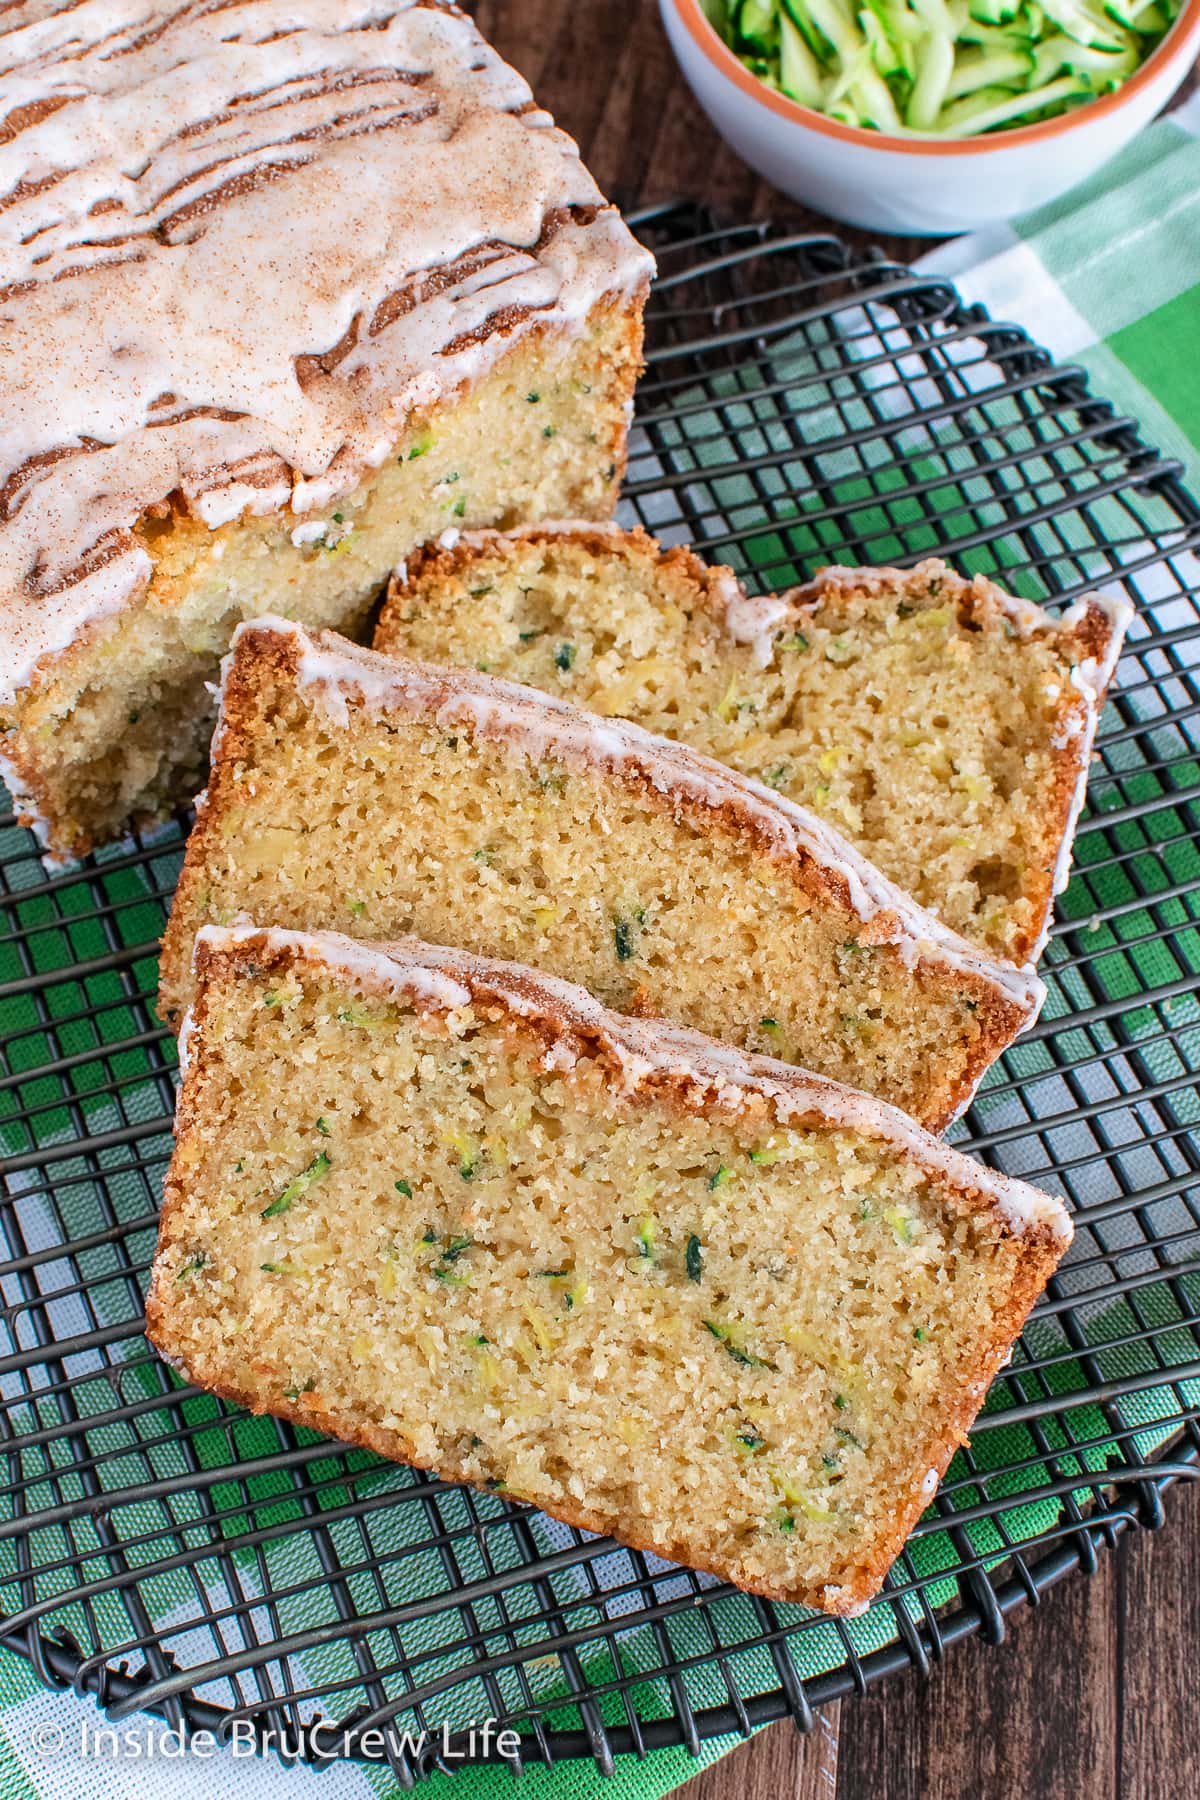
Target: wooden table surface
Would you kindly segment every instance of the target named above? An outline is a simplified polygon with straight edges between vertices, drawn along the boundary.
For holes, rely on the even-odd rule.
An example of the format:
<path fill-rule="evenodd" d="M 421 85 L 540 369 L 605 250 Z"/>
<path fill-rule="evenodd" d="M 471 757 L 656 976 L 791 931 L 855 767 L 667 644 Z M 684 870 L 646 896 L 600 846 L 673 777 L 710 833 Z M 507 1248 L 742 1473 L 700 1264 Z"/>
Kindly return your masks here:
<path fill-rule="evenodd" d="M 1168 1523 L 1160 1533 L 1129 1533 L 1092 1578 L 1068 1577 L 1037 1607 L 1012 1614 L 1006 1641 L 998 1647 L 972 1641 L 954 1648 L 926 1682 L 912 1674 L 879 1684 L 865 1697 L 830 1708 L 807 1739 L 786 1723 L 773 1726 L 680 1790 L 680 1800 L 1086 1800 L 1195 1800 L 1200 1794 L 1200 1733 L 1196 1728 L 1200 1625 L 1200 1493 L 1179 1484 L 1167 1498 Z M 770 216 L 819 221 L 755 176 L 716 136 L 681 79 L 661 29 L 655 0 L 479 0 L 474 9 L 481 27 L 576 139 L 601 186 L 626 207 L 672 197 L 706 198 L 738 218 Z M 893 255 L 917 255 L 922 240 L 882 239 Z"/>

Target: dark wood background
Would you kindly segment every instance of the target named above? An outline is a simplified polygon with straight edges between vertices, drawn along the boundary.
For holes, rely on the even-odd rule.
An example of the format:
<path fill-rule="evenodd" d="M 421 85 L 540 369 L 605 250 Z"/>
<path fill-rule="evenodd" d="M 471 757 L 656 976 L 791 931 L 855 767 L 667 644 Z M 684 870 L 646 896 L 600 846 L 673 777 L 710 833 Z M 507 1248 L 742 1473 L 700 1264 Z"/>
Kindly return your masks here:
<path fill-rule="evenodd" d="M 880 1684 L 860 1699 L 827 1710 L 810 1738 L 802 1738 L 786 1723 L 773 1726 L 680 1790 L 680 1800 L 1091 1800 L 1195 1800 L 1200 1794 L 1200 1680 L 1200 1497 L 1178 1486 L 1168 1498 L 1168 1523 L 1160 1533 L 1129 1535 L 1091 1578 L 1068 1577 L 1033 1610 L 1016 1613 L 1003 1645 L 960 1644 L 926 1683 L 912 1675 Z M 474 9 L 482 28 L 577 140 L 601 187 L 626 206 L 678 196 L 703 197 L 738 217 L 781 216 L 816 221 L 748 170 L 714 133 L 681 79 L 662 31 L 655 0 L 479 0 Z M 920 239 L 884 240 L 892 254 L 915 256 Z"/>

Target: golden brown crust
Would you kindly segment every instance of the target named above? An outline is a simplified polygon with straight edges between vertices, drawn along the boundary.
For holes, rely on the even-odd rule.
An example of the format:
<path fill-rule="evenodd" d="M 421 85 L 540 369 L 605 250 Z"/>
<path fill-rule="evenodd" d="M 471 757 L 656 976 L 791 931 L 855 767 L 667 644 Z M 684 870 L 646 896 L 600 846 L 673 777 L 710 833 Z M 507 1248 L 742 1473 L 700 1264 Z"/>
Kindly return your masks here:
<path fill-rule="evenodd" d="M 1070 665 L 1092 660 L 1101 669 L 1110 661 L 1115 628 L 1109 613 L 1096 600 L 1089 597 L 1077 622 L 1057 632 L 1052 641 L 1061 653 L 1064 666 L 1063 689 L 1052 747 L 1054 782 L 1050 800 L 1042 816 L 1041 853 L 1037 863 L 1025 872 L 1025 893 L 1034 904 L 1034 915 L 1028 930 L 1016 938 L 1018 955 L 1032 955 L 1049 921 L 1056 893 L 1055 878 L 1060 849 L 1072 827 L 1079 783 L 1087 779 L 1094 733 L 1084 728 L 1072 733 L 1068 730 L 1074 720 L 1085 720 L 1092 703 L 1097 721 L 1104 704 L 1109 682 L 1096 683 L 1094 704 L 1069 684 Z"/>
<path fill-rule="evenodd" d="M 688 1543 L 651 1531 L 620 1513 L 558 1502 L 550 1509 L 540 1497 L 536 1504 L 567 1525 L 616 1538 L 629 1547 L 704 1571 L 764 1597 L 813 1607 L 837 1616 L 856 1613 L 879 1592 L 887 1571 L 932 1497 L 918 1481 L 911 1492 L 897 1496 L 891 1528 L 874 1542 L 871 1555 L 833 1583 L 799 1589 L 761 1581 L 734 1558 L 698 1554 Z M 296 1399 L 273 1398 L 268 1408 L 255 1393 L 231 1383 L 199 1361 L 191 1364 L 176 1351 L 171 1332 L 171 1297 L 158 1257 L 146 1307 L 146 1334 L 158 1350 L 190 1379 L 233 1404 L 282 1418 L 400 1462 L 490 1491 L 487 1483 L 449 1448 L 433 1462 L 421 1460 L 401 1432 L 321 1404 L 319 1393 Z M 1062 1245 L 1041 1227 L 1005 1242 L 1012 1268 L 1011 1301 L 999 1311 L 971 1378 L 940 1417 L 937 1430 L 913 1461 L 941 1476 L 965 1437 L 988 1389 L 1061 1255 Z M 305 967 L 307 959 L 297 947 L 273 944 L 265 933 L 239 941 L 235 949 L 216 949 L 202 941 L 196 950 L 199 987 L 194 1013 L 196 1056 L 180 1094 L 175 1156 L 168 1172 L 160 1220 L 159 1252 L 173 1241 L 175 1220 L 186 1199 L 179 1171 L 188 1165 L 187 1144 L 199 1128 L 208 997 L 224 980 L 256 971 L 264 974 Z M 549 1041 L 564 1042 L 602 1063 L 611 1058 L 611 1048 L 600 1034 L 550 1006 L 533 971 L 528 986 L 542 1013 L 540 1024 L 504 1005 L 500 990 L 465 979 L 473 1000 L 490 1001 L 507 1012 L 506 1026 L 541 1052 Z M 644 1103 L 663 1100 L 712 1115 L 718 1104 L 684 1074 L 644 1086 Z M 956 1186 L 949 1190 L 954 1203 L 965 1211 L 993 1210 L 985 1193 Z M 449 960 L 446 971 L 456 983 L 464 981 L 462 966 Z M 506 1489 L 505 1497 L 520 1502 L 523 1496 Z"/>

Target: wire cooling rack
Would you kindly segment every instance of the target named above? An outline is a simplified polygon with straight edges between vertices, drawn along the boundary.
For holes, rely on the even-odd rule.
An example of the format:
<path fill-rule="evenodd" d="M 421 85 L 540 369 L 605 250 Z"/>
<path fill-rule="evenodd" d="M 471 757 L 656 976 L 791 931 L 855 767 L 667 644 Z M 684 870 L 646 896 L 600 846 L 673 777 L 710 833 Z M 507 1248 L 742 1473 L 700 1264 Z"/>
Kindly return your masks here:
<path fill-rule="evenodd" d="M 699 1741 L 787 1714 L 807 1727 L 814 1707 L 908 1663 L 923 1669 L 961 1636 L 1001 1637 L 1007 1611 L 1098 1556 L 1126 1528 L 1160 1522 L 1166 1489 L 1200 1464 L 1200 1178 L 1198 1174 L 1200 674 L 1200 510 L 1137 429 L 1015 329 L 962 306 L 944 280 L 764 226 L 723 229 L 693 209 L 663 208 L 634 221 L 661 259 L 623 511 L 670 541 L 689 539 L 773 587 L 831 560 L 908 561 L 936 551 L 1054 605 L 1100 582 L 1120 584 L 1139 609 L 1105 722 L 1068 892 L 1044 964 L 1051 996 L 1042 1020 L 995 1068 L 958 1134 L 987 1160 L 1068 1195 L 1079 1228 L 1074 1246 L 877 1604 L 860 1620 L 835 1622 L 758 1599 L 506 1504 L 230 1408 L 182 1386 L 142 1339 L 142 1303 L 170 1134 L 175 1049 L 153 1013 L 157 942 L 180 861 L 184 823 L 52 874 L 10 814 L 0 821 L 5 934 L 0 942 L 0 1132 L 6 1153 L 0 1272 L 0 1635 L 47 1682 L 90 1693 L 115 1717 L 145 1707 L 175 1725 L 229 1730 L 236 1719 L 303 1758 L 344 1730 L 348 1752 L 387 1762 L 405 1787 L 429 1771 L 435 1750 L 403 1737 L 491 1717 L 519 1731 L 525 1761 L 589 1755 L 607 1773 L 617 1752 Z"/>

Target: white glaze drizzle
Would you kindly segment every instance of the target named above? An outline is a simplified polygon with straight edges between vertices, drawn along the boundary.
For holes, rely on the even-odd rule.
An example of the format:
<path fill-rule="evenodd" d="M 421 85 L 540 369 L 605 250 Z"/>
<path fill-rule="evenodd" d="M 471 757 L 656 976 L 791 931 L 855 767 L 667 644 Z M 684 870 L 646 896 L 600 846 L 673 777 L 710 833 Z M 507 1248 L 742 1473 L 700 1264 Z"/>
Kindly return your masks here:
<path fill-rule="evenodd" d="M 848 587 L 863 588 L 870 592 L 892 587 L 898 575 L 921 581 L 947 579 L 979 599 L 987 599 L 1003 611 L 1020 636 L 1056 630 L 1058 621 L 1037 604 L 1010 593 L 984 576 L 961 577 L 940 558 L 928 558 L 906 571 L 885 567 L 832 565 L 818 571 L 811 581 L 787 592 L 784 597 L 795 600 L 802 595 L 808 600 L 825 588 Z"/>
<path fill-rule="evenodd" d="M 775 637 L 782 627 L 797 616 L 797 609 L 784 597 L 750 597 L 734 577 L 730 576 L 717 587 L 717 598 L 723 605 L 723 625 L 733 642 L 751 647 L 751 660 L 754 668 L 765 669 L 773 662 L 775 653 Z"/>
<path fill-rule="evenodd" d="M 190 1043 L 196 1027 L 193 1006 L 189 1005 L 185 1012 L 180 1028 L 177 1040 L 177 1052 L 180 1086 L 186 1081 L 190 1066 Z"/>
<path fill-rule="evenodd" d="M 770 1058 L 746 1053 L 685 1027 L 612 1013 L 580 986 L 538 971 L 409 938 L 370 945 L 333 933 L 261 928 L 246 920 L 231 927 L 205 926 L 197 937 L 217 950 L 259 938 L 269 952 L 285 951 L 390 993 L 402 993 L 438 1011 L 451 1012 L 494 995 L 509 1010 L 550 1027 L 556 1040 L 546 1052 L 546 1067 L 568 1071 L 577 1059 L 568 1040 L 573 1030 L 594 1034 L 619 1064 L 623 1093 L 634 1094 L 653 1077 L 684 1078 L 709 1091 L 711 1103 L 736 1114 L 768 1105 L 780 1125 L 815 1114 L 831 1127 L 887 1143 L 964 1191 L 978 1194 L 999 1214 L 1008 1230 L 1018 1236 L 1046 1227 L 1064 1247 L 1073 1234 L 1070 1218 L 1061 1200 L 980 1164 L 928 1133 L 901 1111 L 877 1099 Z"/>
<path fill-rule="evenodd" d="M 151 575 L 151 558 L 129 530 L 150 505 L 176 492 L 211 529 L 246 513 L 318 511 L 384 461 L 410 417 L 482 375 L 519 334 L 537 325 L 576 332 L 600 298 L 640 289 L 653 266 L 583 168 L 576 149 L 460 11 L 415 0 L 245 0 L 234 8 L 140 0 L 89 0 L 52 10 L 48 0 L 31 0 L 0 28 L 0 116 L 12 127 L 0 149 L 0 295 L 6 348 L 0 372 L 0 697 L 11 698 L 39 663 L 125 603 Z"/>
<path fill-rule="evenodd" d="M 0 751 L 0 776 L 8 790 L 13 803 L 13 811 L 19 822 L 32 832 L 39 847 L 39 858 L 44 870 L 54 874 L 77 866 L 77 859 L 50 848 L 48 822 L 38 809 L 36 797 L 25 785 L 22 777 L 15 764 Z"/>
<path fill-rule="evenodd" d="M 333 934 L 296 932 L 277 928 L 264 930 L 243 914 L 229 926 L 204 925 L 197 931 L 193 953 L 194 964 L 201 944 L 219 953 L 252 940 L 264 940 L 267 950 L 297 949 L 309 940 L 329 937 L 337 941 L 337 966 L 359 979 L 377 978 L 379 961 L 377 947 Z M 421 1003 L 440 1010 L 454 1010 L 470 1003 L 471 991 L 465 984 L 446 974 L 432 954 L 425 962 L 413 957 L 407 968 L 405 990 Z"/>
<path fill-rule="evenodd" d="M 483 738 L 501 742 L 532 761 L 548 758 L 620 771 L 633 765 L 661 793 L 683 793 L 713 811 L 728 803 L 752 815 L 778 858 L 809 856 L 844 883 L 852 910 L 879 930 L 878 941 L 894 944 L 908 968 L 926 960 L 983 979 L 1026 1014 L 1023 1029 L 1035 1019 L 1046 993 L 1034 970 L 996 961 L 971 946 L 892 883 L 824 821 L 756 781 L 670 739 L 654 736 L 628 721 L 598 718 L 544 692 L 467 670 L 448 671 L 362 649 L 330 633 L 311 635 L 293 622 L 269 617 L 238 626 L 223 680 L 246 634 L 271 632 L 293 643 L 298 665 L 297 684 L 311 689 L 325 714 L 344 726 L 350 697 L 375 710 L 391 709 L 432 718 L 442 730 L 464 723 Z"/>
<path fill-rule="evenodd" d="M 824 1584 L 822 1591 L 827 1603 L 828 1610 L 843 1618 L 858 1618 L 868 1611 L 871 1604 L 870 1600 L 858 1600 L 847 1602 L 843 1598 L 848 1590 L 843 1586 L 835 1584 Z"/>
<path fill-rule="evenodd" d="M 1108 616 L 1110 633 L 1102 658 L 1087 658 L 1070 672 L 1070 683 L 1083 700 L 1083 710 L 1073 715 L 1080 722 L 1067 743 L 1054 739 L 1054 748 L 1065 749 L 1072 742 L 1078 766 L 1068 816 L 1052 875 L 1052 891 L 1056 896 L 1064 891 L 1069 883 L 1075 836 L 1085 800 L 1092 753 L 1106 691 L 1117 666 L 1134 609 L 1123 597 L 1103 592 L 1092 597 Z M 1064 627 L 1080 623 L 1086 611 L 1086 600 L 1074 604 L 1062 617 Z M 1041 954 L 1049 934 L 1049 920 L 1035 949 L 1035 957 Z"/>

